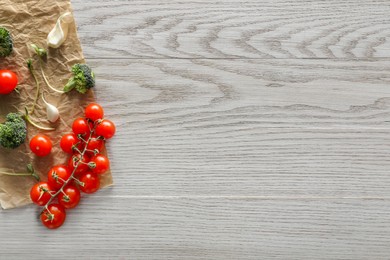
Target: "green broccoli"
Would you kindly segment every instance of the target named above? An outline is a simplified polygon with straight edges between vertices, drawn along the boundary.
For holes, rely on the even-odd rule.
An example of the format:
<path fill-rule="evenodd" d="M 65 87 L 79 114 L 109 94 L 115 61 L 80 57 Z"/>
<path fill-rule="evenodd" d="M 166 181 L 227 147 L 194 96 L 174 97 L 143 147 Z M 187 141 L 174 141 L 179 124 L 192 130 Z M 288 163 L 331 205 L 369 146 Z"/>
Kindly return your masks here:
<path fill-rule="evenodd" d="M 6 117 L 6 121 L 2 124 L 0 124 L 0 145 L 6 148 L 14 149 L 21 145 L 25 141 L 27 134 L 27 130 L 26 123 L 21 115 L 17 113 L 9 113 Z"/>
<path fill-rule="evenodd" d="M 94 74 L 88 65 L 84 64 L 76 64 L 71 67 L 73 68 L 72 69 L 73 77 L 69 79 L 68 83 L 66 84 L 64 88 L 64 92 L 68 92 L 75 88 L 79 93 L 86 94 L 87 90 L 95 86 L 95 76 Z"/>
<path fill-rule="evenodd" d="M 0 57 L 5 57 L 10 55 L 13 49 L 13 43 L 12 38 L 10 32 L 6 29 L 2 27 L 0 27 Z"/>

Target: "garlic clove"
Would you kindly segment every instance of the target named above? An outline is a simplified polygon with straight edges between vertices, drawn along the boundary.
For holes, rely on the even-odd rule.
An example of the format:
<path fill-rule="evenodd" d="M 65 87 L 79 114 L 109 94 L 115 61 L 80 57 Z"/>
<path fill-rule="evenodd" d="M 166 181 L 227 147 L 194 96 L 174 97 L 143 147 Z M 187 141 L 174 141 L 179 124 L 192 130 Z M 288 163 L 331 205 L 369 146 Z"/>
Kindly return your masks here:
<path fill-rule="evenodd" d="M 47 119 L 52 123 L 54 123 L 58 120 L 60 116 L 59 111 L 55 106 L 47 102 L 42 93 L 42 99 L 44 102 L 46 106 Z"/>
<path fill-rule="evenodd" d="M 53 123 L 55 123 L 59 118 L 59 113 L 58 109 L 54 106 L 50 104 L 46 104 L 47 120 Z"/>
<path fill-rule="evenodd" d="M 72 21 L 72 15 L 70 12 L 66 12 L 59 17 L 54 27 L 50 32 L 48 35 L 47 40 L 48 46 L 53 48 L 57 48 L 61 46 L 65 40 L 66 40 L 69 28 L 69 25 Z"/>

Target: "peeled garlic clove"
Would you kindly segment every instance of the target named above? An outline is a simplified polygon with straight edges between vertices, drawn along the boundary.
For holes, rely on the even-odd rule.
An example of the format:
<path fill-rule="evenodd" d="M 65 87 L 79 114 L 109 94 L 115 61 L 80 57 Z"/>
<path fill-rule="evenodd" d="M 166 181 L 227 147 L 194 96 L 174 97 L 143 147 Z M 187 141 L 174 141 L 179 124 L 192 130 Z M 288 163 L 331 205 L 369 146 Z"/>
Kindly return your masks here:
<path fill-rule="evenodd" d="M 56 24 L 49 34 L 48 33 L 47 42 L 49 47 L 56 48 L 60 47 L 67 37 L 69 26 L 69 25 L 72 21 L 72 16 L 70 12 L 65 12 L 67 13 L 62 14 L 57 20 Z"/>
<path fill-rule="evenodd" d="M 48 122 L 49 121 L 53 123 L 56 122 L 59 118 L 59 113 L 58 109 L 54 106 L 48 103 L 47 105 L 46 103 L 46 108 Z"/>
<path fill-rule="evenodd" d="M 42 99 L 44 102 L 46 106 L 47 118 L 50 122 L 54 123 L 58 120 L 60 116 L 59 111 L 55 106 L 51 104 L 46 101 L 43 95 L 42 94 Z"/>

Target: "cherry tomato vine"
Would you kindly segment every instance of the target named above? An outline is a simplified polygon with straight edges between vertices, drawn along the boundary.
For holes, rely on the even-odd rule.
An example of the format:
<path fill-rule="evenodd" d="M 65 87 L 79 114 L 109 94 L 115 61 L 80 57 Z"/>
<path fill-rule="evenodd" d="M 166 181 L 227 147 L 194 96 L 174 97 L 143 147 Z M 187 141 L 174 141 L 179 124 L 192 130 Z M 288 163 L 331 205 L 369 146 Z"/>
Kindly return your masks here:
<path fill-rule="evenodd" d="M 30 193 L 31 200 L 36 204 L 43 207 L 40 217 L 42 224 L 51 230 L 59 227 L 65 222 L 67 209 L 71 209 L 76 207 L 80 200 L 80 191 L 88 194 L 96 192 L 100 186 L 100 175 L 104 174 L 108 171 L 110 163 L 108 158 L 101 153 L 105 141 L 115 135 L 116 127 L 111 121 L 103 118 L 104 112 L 100 105 L 92 103 L 85 110 L 85 118 L 77 118 L 74 122 L 72 126 L 73 133 L 66 134 L 61 138 L 60 145 L 61 149 L 66 153 L 72 154 L 67 165 L 56 165 L 49 170 L 47 182 L 40 182 L 33 186 Z"/>

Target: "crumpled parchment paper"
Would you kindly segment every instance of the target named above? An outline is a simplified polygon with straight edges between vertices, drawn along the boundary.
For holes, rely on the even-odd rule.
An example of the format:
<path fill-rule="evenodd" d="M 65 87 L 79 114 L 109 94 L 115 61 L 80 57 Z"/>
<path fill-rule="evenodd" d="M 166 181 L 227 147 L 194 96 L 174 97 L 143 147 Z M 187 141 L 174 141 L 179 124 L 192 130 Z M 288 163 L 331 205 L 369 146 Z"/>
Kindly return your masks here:
<path fill-rule="evenodd" d="M 19 81 L 18 87 L 20 91 L 20 95 L 15 92 L 8 95 L 0 95 L 0 122 L 4 121 L 6 115 L 10 112 L 23 112 L 25 107 L 30 108 L 36 93 L 36 86 L 26 64 L 27 59 L 35 56 L 29 45 L 34 43 L 47 49 L 46 39 L 48 34 L 55 24 L 58 17 L 66 11 L 72 12 L 70 1 L 64 0 L 59 1 L 51 0 L 0 0 L 0 26 L 7 28 L 12 34 L 14 42 L 14 50 L 11 56 L 4 58 L 0 58 L 0 69 L 9 69 L 17 73 Z M 39 174 L 42 180 L 47 180 L 47 173 L 53 165 L 66 164 L 70 156 L 64 153 L 59 146 L 60 139 L 63 134 L 71 132 L 71 126 L 74 119 L 83 116 L 83 112 L 86 105 L 96 100 L 91 89 L 85 96 L 75 91 L 65 94 L 55 93 L 48 88 L 41 77 L 38 62 L 34 62 L 37 76 L 41 86 L 41 93 L 45 92 L 45 98 L 59 109 L 61 116 L 59 122 L 55 123 L 56 131 L 42 131 L 28 124 L 28 135 L 25 143 L 16 149 L 12 150 L 0 147 L 0 169 L 17 172 L 26 172 L 26 164 L 31 163 Z M 75 21 L 70 26 L 67 40 L 59 49 L 48 49 L 48 58 L 44 66 L 44 70 L 52 86 L 62 89 L 71 76 L 70 68 L 73 64 L 85 62 L 77 34 Z M 29 191 L 36 181 L 31 177 L 20 177 L 8 176 L 0 174 L 0 204 L 2 208 L 7 209 L 21 206 L 31 203 L 29 196 Z M 39 132 L 48 135 L 54 144 L 51 154 L 45 157 L 37 157 L 29 150 L 29 140 Z M 52 125 L 46 120 L 46 110 L 40 95 L 35 112 L 31 117 L 39 123 L 48 126 Z M 112 185 L 112 177 L 110 172 L 101 177 L 101 187 Z M 96 75 L 97 88 L 99 84 L 99 75 Z"/>

